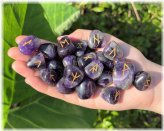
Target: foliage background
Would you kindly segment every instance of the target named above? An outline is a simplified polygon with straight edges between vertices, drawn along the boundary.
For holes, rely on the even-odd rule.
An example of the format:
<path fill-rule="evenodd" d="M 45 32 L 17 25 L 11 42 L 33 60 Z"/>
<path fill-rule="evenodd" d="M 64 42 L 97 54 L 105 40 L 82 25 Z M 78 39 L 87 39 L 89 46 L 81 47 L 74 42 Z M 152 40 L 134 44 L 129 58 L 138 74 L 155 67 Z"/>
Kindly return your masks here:
<path fill-rule="evenodd" d="M 14 40 L 17 35 L 26 34 L 28 35 L 33 34 L 38 36 L 38 37 L 54 41 L 58 35 L 64 34 L 68 34 L 79 28 L 90 29 L 97 29 L 109 33 L 138 48 L 149 59 L 161 65 L 161 20 L 162 12 L 160 3 L 154 3 L 144 4 L 134 3 L 140 17 L 140 21 L 137 20 L 132 7 L 131 3 L 84 3 L 54 4 L 25 4 L 4 4 L 4 55 L 9 48 L 16 45 Z M 4 56 L 4 67 L 4 84 L 5 84 L 3 97 L 4 99 L 4 124 L 6 128 L 80 128 L 92 128 L 90 127 L 99 128 L 161 128 L 161 115 L 152 112 L 139 110 L 121 111 L 101 111 L 91 110 L 68 104 L 60 100 L 55 99 L 36 92 L 25 84 L 24 83 L 23 78 L 13 72 L 11 68 L 12 60 L 5 55 Z M 12 33 L 11 29 L 16 31 Z M 61 124 L 57 121 L 62 121 L 62 124 Z M 65 9 L 68 9 L 66 13 Z"/>

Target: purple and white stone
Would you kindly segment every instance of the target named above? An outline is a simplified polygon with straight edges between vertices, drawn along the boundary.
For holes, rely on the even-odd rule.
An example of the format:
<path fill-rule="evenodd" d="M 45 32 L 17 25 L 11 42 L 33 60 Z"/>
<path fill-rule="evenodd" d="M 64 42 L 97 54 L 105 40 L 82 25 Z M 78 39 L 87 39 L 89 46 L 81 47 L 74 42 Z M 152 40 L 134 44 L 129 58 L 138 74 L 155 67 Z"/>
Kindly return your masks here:
<path fill-rule="evenodd" d="M 69 56 L 64 57 L 63 62 L 64 67 L 71 65 L 77 66 L 77 63 L 76 56 L 72 55 L 67 55 Z"/>
<path fill-rule="evenodd" d="M 111 41 L 110 43 L 106 45 L 103 51 L 105 57 L 109 59 L 110 60 L 121 59 L 123 56 L 123 51 L 120 47 L 115 41 Z"/>
<path fill-rule="evenodd" d="M 37 67 L 37 69 L 41 68 L 45 66 L 45 59 L 43 54 L 41 53 L 39 53 L 35 55 L 28 60 L 27 65 L 28 67 L 36 69 Z"/>
<path fill-rule="evenodd" d="M 126 59 L 124 59 L 117 61 L 115 64 L 115 66 L 113 72 L 113 82 L 115 85 L 117 87 L 124 90 L 129 88 L 131 86 L 134 79 L 134 77 L 135 69 L 132 63 Z"/>
<path fill-rule="evenodd" d="M 101 75 L 103 71 L 104 67 L 102 63 L 98 60 L 94 60 L 84 68 L 86 75 L 90 78 L 94 80 L 98 79 Z"/>
<path fill-rule="evenodd" d="M 64 72 L 64 76 L 65 80 L 64 83 L 67 89 L 68 88 L 73 88 L 79 84 L 83 79 L 84 78 L 84 74 L 82 70 L 76 66 L 70 65 L 72 66 L 69 66 L 65 67 Z"/>
<path fill-rule="evenodd" d="M 102 33 L 102 32 L 98 30 L 94 30 L 90 33 L 88 46 L 92 49 L 100 48 L 105 46 L 106 42 L 105 38 L 104 37 L 104 33 Z"/>

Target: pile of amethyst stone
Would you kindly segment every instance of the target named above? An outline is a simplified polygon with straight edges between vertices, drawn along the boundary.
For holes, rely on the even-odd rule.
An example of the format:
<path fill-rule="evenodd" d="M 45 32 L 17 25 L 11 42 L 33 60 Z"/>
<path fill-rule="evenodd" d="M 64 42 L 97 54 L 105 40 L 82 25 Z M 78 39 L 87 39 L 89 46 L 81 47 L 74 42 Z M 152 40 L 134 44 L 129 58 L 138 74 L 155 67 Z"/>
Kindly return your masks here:
<path fill-rule="evenodd" d="M 28 67 L 39 71 L 40 78 L 46 83 L 53 86 L 61 93 L 66 94 L 74 93 L 72 92 L 76 91 L 80 99 L 87 99 L 93 96 L 98 88 L 102 88 L 101 95 L 102 98 L 109 103 L 116 104 L 119 100 L 121 94 L 121 90 L 125 90 L 129 88 L 133 84 L 138 90 L 142 91 L 148 88 L 151 82 L 151 78 L 149 74 L 145 71 L 141 71 L 135 72 L 135 68 L 131 61 L 125 58 L 123 51 L 118 44 L 114 41 L 106 42 L 106 36 L 101 31 L 97 30 L 93 30 L 90 34 L 88 41 L 84 40 L 79 40 L 71 38 L 67 36 L 63 36 L 57 43 L 41 43 L 40 39 L 34 36 L 28 36 L 21 41 L 19 45 L 20 52 L 26 55 L 30 55 L 31 57 L 27 63 Z M 101 49 L 104 51 L 96 51 L 96 49 Z"/>

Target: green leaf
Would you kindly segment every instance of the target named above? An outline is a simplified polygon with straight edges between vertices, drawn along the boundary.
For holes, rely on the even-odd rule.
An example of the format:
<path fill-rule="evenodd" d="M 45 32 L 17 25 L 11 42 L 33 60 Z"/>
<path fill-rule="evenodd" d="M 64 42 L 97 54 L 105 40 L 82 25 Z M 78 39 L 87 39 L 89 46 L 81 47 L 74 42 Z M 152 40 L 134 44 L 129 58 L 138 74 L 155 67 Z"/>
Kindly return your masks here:
<path fill-rule="evenodd" d="M 100 6 L 99 7 L 95 7 L 91 9 L 95 12 L 103 12 L 104 11 L 104 7 Z"/>
<path fill-rule="evenodd" d="M 31 98 L 30 102 L 24 106 L 10 111 L 9 116 L 8 122 L 6 126 L 8 128 L 88 128 L 92 127 L 94 121 L 96 117 L 96 110 L 92 110 L 84 108 L 70 104 L 66 103 L 63 101 L 47 96 L 41 94 L 37 94 L 34 98 Z"/>
<path fill-rule="evenodd" d="M 6 126 L 8 128 L 37 128 L 60 127 L 64 128 L 73 127 L 88 127 L 86 128 L 92 127 L 92 124 L 96 116 L 96 111 L 90 110 L 72 105 L 55 99 L 50 97 L 41 95 L 33 100 L 32 97 L 39 94 L 30 87 L 24 83 L 24 78 L 17 74 L 15 74 L 11 68 L 11 59 L 8 58 L 7 55 L 4 55 L 5 64 L 4 69 L 4 82 L 5 86 L 4 93 L 4 108 L 5 120 L 6 120 L 9 108 L 12 102 L 14 105 L 20 102 L 21 106 L 11 109 Z M 56 37 L 62 33 L 71 26 L 72 22 L 76 20 L 80 13 L 77 9 L 69 5 L 62 3 L 51 3 L 49 4 L 27 4 L 29 5 L 21 4 L 9 4 L 4 6 L 4 32 L 5 36 L 4 41 L 4 49 L 6 54 L 8 49 L 13 46 L 16 46 L 15 42 L 15 37 L 22 34 L 27 35 L 35 35 L 40 38 L 49 40 L 56 41 Z M 65 124 L 61 123 L 61 121 L 65 121 Z M 67 11 L 64 10 L 67 9 Z"/>
<path fill-rule="evenodd" d="M 25 15 L 27 5 L 26 4 L 22 4 L 21 6 L 18 4 L 4 4 L 4 9 L 3 7 L 4 16 L 3 23 L 4 27 L 3 32 L 4 30 L 3 50 L 4 50 L 3 54 L 4 63 L 3 69 L 4 71 L 4 79 L 3 98 L 3 125 L 5 124 L 7 117 L 8 112 L 12 101 L 14 91 L 15 77 L 15 73 L 11 68 L 11 66 L 12 60 L 6 55 L 8 50 L 11 47 L 16 45 L 15 42 L 15 37 L 21 34 L 23 26 Z"/>

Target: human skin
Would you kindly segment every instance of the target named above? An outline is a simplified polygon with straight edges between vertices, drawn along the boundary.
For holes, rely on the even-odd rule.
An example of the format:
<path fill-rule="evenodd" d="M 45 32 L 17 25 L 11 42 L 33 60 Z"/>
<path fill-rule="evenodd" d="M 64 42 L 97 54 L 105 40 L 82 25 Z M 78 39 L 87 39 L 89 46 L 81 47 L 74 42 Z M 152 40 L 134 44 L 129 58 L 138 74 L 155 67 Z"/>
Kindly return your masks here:
<path fill-rule="evenodd" d="M 91 97 L 92 98 L 86 100 L 82 100 L 77 96 L 76 92 L 75 92 L 71 94 L 62 94 L 57 91 L 54 86 L 51 86 L 44 83 L 38 76 L 38 72 L 31 69 L 26 66 L 26 63 L 30 57 L 25 55 L 21 54 L 18 48 L 19 47 L 13 47 L 9 49 L 8 54 L 11 58 L 15 60 L 12 65 L 12 67 L 16 72 L 24 77 L 25 77 L 25 82 L 33 88 L 38 91 L 44 94 L 51 96 L 55 98 L 61 99 L 67 102 L 77 105 L 85 107 L 94 109 L 113 110 L 121 111 L 122 110 L 139 109 L 152 111 L 157 113 L 162 114 L 161 110 L 162 92 L 161 88 L 162 86 L 162 66 L 152 62 L 145 57 L 144 56 L 139 50 L 132 46 L 109 34 L 105 34 L 108 42 L 112 41 L 116 41 L 120 46 L 123 49 L 124 55 L 126 58 L 131 60 L 136 68 L 136 72 L 142 70 L 148 72 L 150 75 L 152 80 L 150 85 L 148 89 L 144 91 L 140 91 L 136 89 L 133 85 L 128 89 L 121 92 L 121 96 L 119 101 L 117 104 L 113 105 L 108 103 L 102 99 L 100 94 L 101 90 L 101 89 L 98 90 L 95 95 Z M 91 30 L 78 29 L 72 33 L 68 35 L 68 37 L 83 40 L 88 40 Z M 16 39 L 16 43 L 19 43 L 22 39 L 26 37 L 27 36 L 18 36 Z M 42 39 L 42 43 L 46 42 Z M 58 37 L 58 41 L 60 38 L 62 37 Z M 99 49 L 97 50 L 101 50 L 103 49 Z"/>

